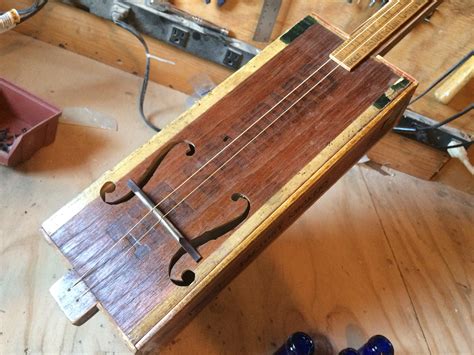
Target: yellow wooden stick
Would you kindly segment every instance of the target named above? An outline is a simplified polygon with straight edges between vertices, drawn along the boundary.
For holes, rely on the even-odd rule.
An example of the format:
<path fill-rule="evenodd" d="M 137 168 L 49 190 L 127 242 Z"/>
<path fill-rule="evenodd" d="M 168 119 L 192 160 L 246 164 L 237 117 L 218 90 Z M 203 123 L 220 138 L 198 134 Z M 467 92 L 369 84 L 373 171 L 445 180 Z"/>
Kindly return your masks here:
<path fill-rule="evenodd" d="M 474 56 L 470 56 L 472 57 L 469 59 L 461 66 L 449 77 L 445 80 L 435 92 L 435 98 L 440 102 L 444 104 L 448 104 L 459 91 L 473 78 L 474 74 Z"/>

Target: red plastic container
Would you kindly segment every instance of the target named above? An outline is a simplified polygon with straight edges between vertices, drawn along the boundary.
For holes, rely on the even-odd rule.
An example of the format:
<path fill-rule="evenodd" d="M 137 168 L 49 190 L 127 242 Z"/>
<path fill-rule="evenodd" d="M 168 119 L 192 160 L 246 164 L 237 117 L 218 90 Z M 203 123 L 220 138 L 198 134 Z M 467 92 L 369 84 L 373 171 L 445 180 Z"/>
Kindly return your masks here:
<path fill-rule="evenodd" d="M 22 89 L 7 81 L 0 78 L 0 164 L 10 166 L 14 166 L 28 159 L 39 149 L 44 146 L 51 144 L 54 140 L 56 135 L 58 119 L 62 111 L 47 103 Z"/>

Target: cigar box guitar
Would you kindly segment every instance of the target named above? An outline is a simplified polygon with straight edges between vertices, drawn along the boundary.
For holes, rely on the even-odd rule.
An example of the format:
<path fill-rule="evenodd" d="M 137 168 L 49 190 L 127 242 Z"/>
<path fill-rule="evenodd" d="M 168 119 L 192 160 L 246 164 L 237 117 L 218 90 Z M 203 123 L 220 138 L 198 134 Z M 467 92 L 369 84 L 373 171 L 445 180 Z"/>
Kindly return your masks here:
<path fill-rule="evenodd" d="M 397 0 L 391 1 L 349 36 L 332 27 L 316 15 L 308 16 L 272 43 L 250 62 L 198 102 L 189 110 L 98 180 L 44 223 L 41 228 L 48 241 L 66 258 L 71 270 L 51 287 L 51 293 L 72 324 L 81 325 L 100 310 L 108 315 L 132 351 L 148 351 L 175 335 L 196 312 L 365 154 L 368 149 L 393 126 L 406 107 L 416 87 L 415 80 L 380 57 L 413 26 L 438 4 L 434 0 Z"/>

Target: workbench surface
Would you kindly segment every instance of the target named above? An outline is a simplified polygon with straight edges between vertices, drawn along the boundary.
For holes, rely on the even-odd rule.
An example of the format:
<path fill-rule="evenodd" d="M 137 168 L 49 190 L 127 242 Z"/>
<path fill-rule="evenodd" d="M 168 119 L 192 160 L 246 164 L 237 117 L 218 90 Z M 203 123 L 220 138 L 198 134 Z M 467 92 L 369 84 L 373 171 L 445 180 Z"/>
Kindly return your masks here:
<path fill-rule="evenodd" d="M 301 330 L 317 336 L 323 346 L 339 349 L 349 346 L 358 347 L 372 335 L 382 334 L 391 339 L 398 353 L 470 353 L 472 344 L 471 294 L 472 284 L 473 217 L 474 197 L 434 182 L 426 182 L 400 173 L 379 171 L 360 165 L 350 170 L 340 181 L 210 303 L 174 340 L 160 349 L 166 354 L 270 354 L 294 331 Z M 154 134 L 139 119 L 136 110 L 136 98 L 141 80 L 137 77 L 53 46 L 12 32 L 0 36 L 0 75 L 62 108 L 87 107 L 117 119 L 119 130 L 115 131 L 60 124 L 55 142 L 15 169 L 0 166 L 0 353 L 80 353 L 105 352 L 128 353 L 126 347 L 104 315 L 99 313 L 81 327 L 71 325 L 49 295 L 48 288 L 65 273 L 67 267 L 58 253 L 49 247 L 39 232 L 40 223 Z M 146 107 L 162 126 L 185 110 L 186 95 L 151 83 Z"/>

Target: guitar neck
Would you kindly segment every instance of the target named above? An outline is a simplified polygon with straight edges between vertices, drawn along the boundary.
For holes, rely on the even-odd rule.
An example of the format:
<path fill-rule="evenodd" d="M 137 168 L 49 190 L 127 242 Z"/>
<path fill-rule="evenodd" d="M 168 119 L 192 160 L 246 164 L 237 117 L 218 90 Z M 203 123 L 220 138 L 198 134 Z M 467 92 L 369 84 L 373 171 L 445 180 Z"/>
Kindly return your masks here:
<path fill-rule="evenodd" d="M 423 18 L 438 5 L 441 1 L 433 0 L 392 0 L 384 7 L 372 16 L 364 25 L 360 27 L 343 43 L 330 54 L 330 58 L 345 69 L 351 71 L 366 58 L 378 49 L 382 49 L 386 51 L 398 42 L 414 24 Z"/>

